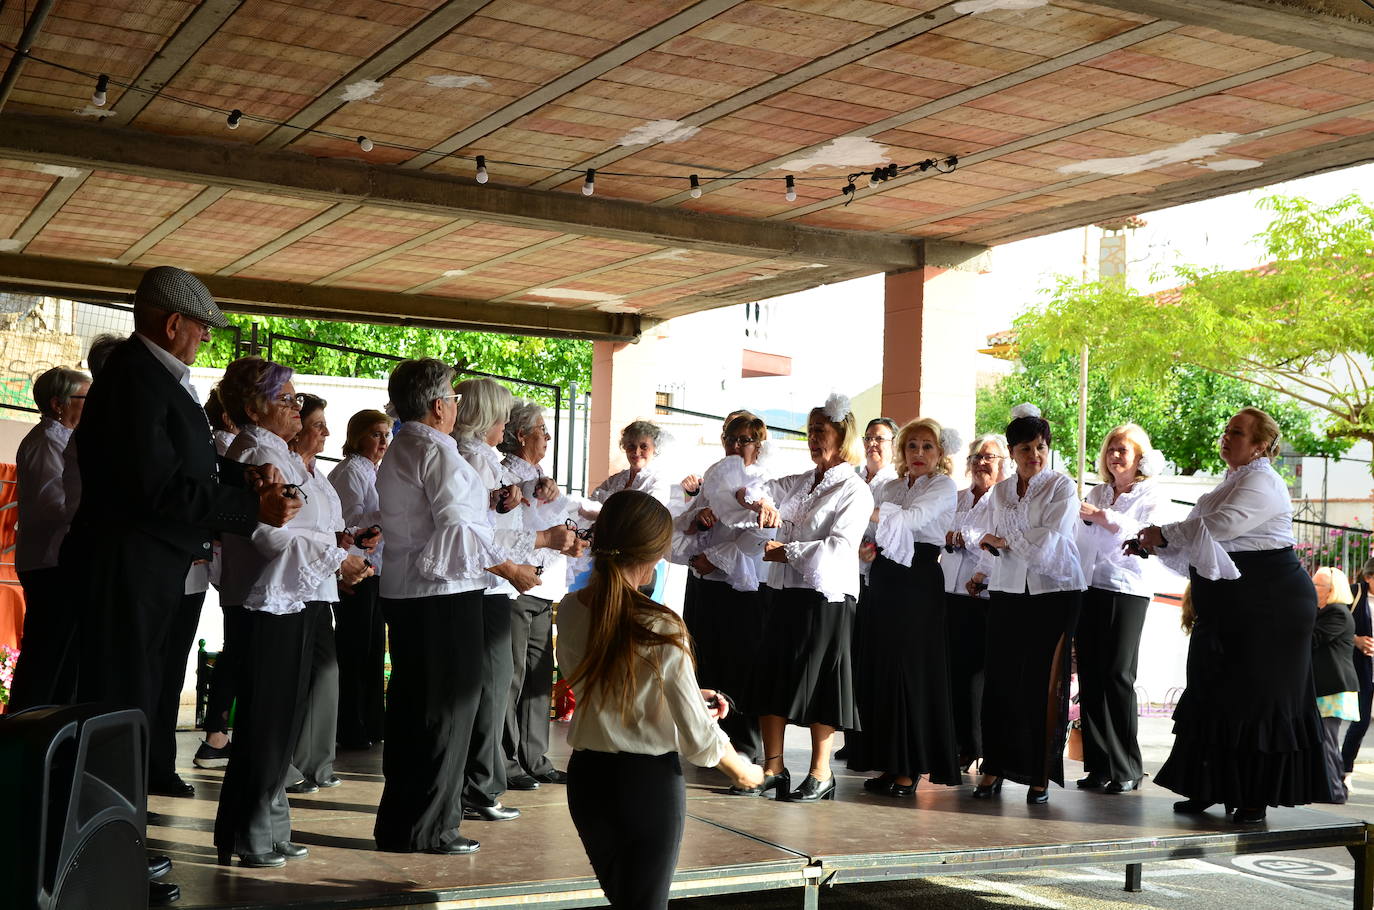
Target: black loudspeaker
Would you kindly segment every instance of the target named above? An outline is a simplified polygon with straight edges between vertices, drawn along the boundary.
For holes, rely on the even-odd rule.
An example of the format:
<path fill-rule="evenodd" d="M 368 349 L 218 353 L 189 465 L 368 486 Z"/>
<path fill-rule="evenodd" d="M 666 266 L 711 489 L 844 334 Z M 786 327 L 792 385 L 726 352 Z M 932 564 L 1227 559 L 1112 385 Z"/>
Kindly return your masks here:
<path fill-rule="evenodd" d="M 21 910 L 143 910 L 148 900 L 147 854 L 145 845 L 147 725 L 142 711 L 85 704 L 34 709 L 0 719 L 0 804 L 5 806 L 4 823 L 0 825 L 0 881 L 6 905 Z"/>

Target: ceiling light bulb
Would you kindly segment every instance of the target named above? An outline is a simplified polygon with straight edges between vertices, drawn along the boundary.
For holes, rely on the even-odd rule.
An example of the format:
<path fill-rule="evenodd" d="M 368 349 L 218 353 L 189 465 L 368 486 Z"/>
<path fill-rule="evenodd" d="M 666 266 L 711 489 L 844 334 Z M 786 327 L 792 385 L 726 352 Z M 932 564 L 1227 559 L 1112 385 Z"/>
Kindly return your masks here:
<path fill-rule="evenodd" d="M 795 202 L 797 198 L 797 194 L 795 186 L 795 181 L 792 175 L 786 176 L 786 188 L 785 197 L 788 202 Z"/>
<path fill-rule="evenodd" d="M 357 139 L 358 144 L 363 152 L 371 152 L 374 148 L 374 143 L 367 136 L 359 136 Z"/>
<path fill-rule="evenodd" d="M 693 198 L 701 198 L 702 192 L 699 181 L 698 175 L 694 174 L 689 177 L 690 185 L 689 195 Z"/>
<path fill-rule="evenodd" d="M 480 184 L 484 184 L 488 182 L 489 176 L 486 166 L 485 157 L 479 154 L 476 159 L 476 170 L 475 179 Z"/>
<path fill-rule="evenodd" d="M 595 190 L 595 169 L 587 169 L 584 181 L 581 190 L 582 194 L 586 196 L 592 196 Z"/>
<path fill-rule="evenodd" d="M 231 130 L 237 129 L 242 119 L 242 112 L 238 109 L 233 109 L 227 117 L 227 128 Z"/>
<path fill-rule="evenodd" d="M 102 73 L 97 80 L 97 86 L 91 97 L 92 104 L 97 107 L 103 107 L 107 102 L 107 92 L 110 80 L 108 75 Z"/>

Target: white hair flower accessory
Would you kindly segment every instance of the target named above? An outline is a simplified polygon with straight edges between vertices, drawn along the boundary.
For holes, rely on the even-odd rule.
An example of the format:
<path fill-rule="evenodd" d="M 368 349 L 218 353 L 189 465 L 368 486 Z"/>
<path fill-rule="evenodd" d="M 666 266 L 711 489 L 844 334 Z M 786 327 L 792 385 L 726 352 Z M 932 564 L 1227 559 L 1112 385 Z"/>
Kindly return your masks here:
<path fill-rule="evenodd" d="M 1013 407 L 1010 412 L 1010 416 L 1013 420 L 1025 417 L 1031 417 L 1038 418 L 1042 416 L 1042 412 L 1036 405 L 1029 403 L 1023 403 Z"/>
<path fill-rule="evenodd" d="M 776 450 L 772 440 L 767 438 L 759 444 L 759 449 L 756 458 L 756 463 L 762 464 L 766 462 L 774 455 Z"/>
<path fill-rule="evenodd" d="M 822 408 L 824 414 L 832 423 L 842 423 L 851 411 L 851 402 L 848 396 L 835 392 L 828 397 Z"/>
<path fill-rule="evenodd" d="M 946 427 L 941 430 L 939 443 L 943 452 L 948 455 L 952 455 L 960 450 L 963 444 L 962 438 L 957 429 L 950 427 Z"/>
<path fill-rule="evenodd" d="M 1159 449 L 1151 448 L 1142 453 L 1138 467 L 1139 472 L 1146 477 L 1156 476 L 1164 471 L 1165 463 L 1165 456 Z"/>

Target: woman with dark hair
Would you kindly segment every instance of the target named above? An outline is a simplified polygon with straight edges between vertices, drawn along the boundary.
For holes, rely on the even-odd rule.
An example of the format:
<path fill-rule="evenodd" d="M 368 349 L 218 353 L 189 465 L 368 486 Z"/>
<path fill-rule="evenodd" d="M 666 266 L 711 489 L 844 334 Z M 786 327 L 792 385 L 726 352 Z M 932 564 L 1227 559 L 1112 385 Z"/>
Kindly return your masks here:
<path fill-rule="evenodd" d="M 224 406 L 240 431 L 227 456 L 248 465 L 275 464 L 302 503 L 299 513 L 281 529 L 259 523 L 251 538 L 226 534 L 220 596 L 226 612 L 226 651 L 234 667 L 235 742 L 221 790 L 214 835 L 220 864 L 228 864 L 233 853 L 248 867 L 280 866 L 289 858 L 306 856 L 306 847 L 292 843 L 289 807 L 285 787 L 308 692 L 317 614 L 338 598 L 336 574 L 346 583 L 358 582 L 372 571 L 363 556 L 347 554 L 339 535 L 343 522 L 331 497 L 321 495 L 301 460 L 287 446 L 301 430 L 302 396 L 294 392 L 291 369 L 253 356 L 230 363 L 219 386 Z"/>
<path fill-rule="evenodd" d="M 642 910 L 666 907 L 685 822 L 685 792 L 680 757 L 703 767 L 719 767 L 738 787 L 751 788 L 762 782 L 762 771 L 735 754 L 716 722 L 728 710 L 712 690 L 700 688 L 694 671 L 689 637 L 680 618 L 639 591 L 671 545 L 672 521 L 667 507 L 642 491 L 620 491 L 607 498 L 597 523 L 593 572 L 587 587 L 564 598 L 560 605 L 557 656 L 580 700 L 567 739 L 574 750 L 568 770 L 568 809 L 610 906 Z"/>
<path fill-rule="evenodd" d="M 1004 777 L 1028 786 L 1027 803 L 1048 803 L 1048 781 L 1063 785 L 1062 753 L 1067 732 L 1071 642 L 1085 585 L 1076 542 L 1079 507 L 1073 480 L 1049 467 L 1051 428 L 1033 405 L 1018 405 L 1005 432 L 1016 473 L 995 486 L 970 514 L 966 540 L 976 540 L 981 553 L 979 567 L 966 586 L 970 596 L 976 596 L 986 583 L 991 592 L 982 719 L 983 756 L 981 780 L 972 796 L 987 799 L 999 793 Z"/>
<path fill-rule="evenodd" d="M 373 544 L 370 556 L 375 575 L 350 588 L 341 588 L 339 602 L 333 607 L 339 669 L 338 744 L 341 748 L 364 750 L 383 738 L 386 639 L 384 620 L 378 603 L 379 577 L 382 571 L 384 543 L 380 538 L 380 506 L 376 490 L 376 472 L 391 441 L 392 419 L 381 411 L 368 409 L 353 413 L 348 422 L 342 452 L 345 458 L 330 472 L 328 480 L 339 497 L 345 526 L 359 541 Z"/>
<path fill-rule="evenodd" d="M 1276 421 L 1260 409 L 1244 408 L 1231 418 L 1220 438 L 1219 452 L 1229 470 L 1219 486 L 1200 497 L 1186 520 L 1142 529 L 1128 548 L 1157 555 L 1174 570 L 1188 572 L 1196 620 L 1189 645 L 1186 688 L 1174 713 L 1174 744 L 1155 782 L 1186 797 L 1173 805 L 1176 812 L 1196 815 L 1221 802 L 1238 825 L 1262 823 L 1269 805 L 1297 805 L 1330 799 L 1323 763 L 1321 723 L 1313 697 L 1312 635 L 1317 606 L 1314 587 L 1293 550 L 1292 503 L 1285 483 L 1269 461 L 1277 454 L 1280 435 Z"/>

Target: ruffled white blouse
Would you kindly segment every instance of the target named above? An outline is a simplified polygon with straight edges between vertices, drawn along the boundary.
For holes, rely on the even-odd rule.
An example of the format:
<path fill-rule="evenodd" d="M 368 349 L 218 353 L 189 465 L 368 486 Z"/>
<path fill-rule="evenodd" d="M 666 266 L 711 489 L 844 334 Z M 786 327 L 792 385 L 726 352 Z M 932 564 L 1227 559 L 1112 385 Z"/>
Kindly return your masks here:
<path fill-rule="evenodd" d="M 369 528 L 374 525 L 381 525 L 380 505 L 376 488 L 377 468 L 370 459 L 357 454 L 350 454 L 332 469 L 328 476 L 329 483 L 339 498 L 345 529 L 352 530 Z M 379 541 L 368 558 L 374 566 L 374 575 L 381 575 L 385 542 L 383 533 L 383 540 Z"/>
<path fill-rule="evenodd" d="M 45 416 L 23 438 L 17 450 L 18 522 L 14 561 L 16 570 L 22 572 L 56 567 L 61 544 L 67 532 L 79 501 L 79 473 L 73 472 L 77 486 L 71 498 L 64 484 L 64 455 L 73 431 L 54 418 Z"/>
<path fill-rule="evenodd" d="M 1154 524 L 1166 505 L 1164 494 L 1157 480 L 1151 477 L 1136 482 L 1133 487 L 1113 500 L 1114 488 L 1110 482 L 1100 483 L 1089 490 L 1085 498 L 1086 502 L 1103 510 L 1108 520 L 1119 528 L 1119 532 L 1113 532 L 1095 523 L 1078 525 L 1078 542 L 1084 573 L 1090 586 L 1106 591 L 1148 597 L 1154 594 L 1155 576 L 1146 560 L 1122 552 L 1122 544 L 1128 539 L 1134 539 L 1141 529 Z"/>
<path fill-rule="evenodd" d="M 1266 458 L 1261 457 L 1246 465 L 1229 470 L 1219 485 L 1199 498 L 1186 519 L 1160 527 L 1168 546 L 1156 549 L 1156 553 L 1167 566 L 1186 575 L 1190 565 L 1203 577 L 1211 580 L 1240 578 L 1240 573 L 1228 553 L 1282 549 L 1293 546 L 1292 505 L 1287 486 Z"/>
<path fill-rule="evenodd" d="M 529 504 L 520 506 L 519 512 L 525 529 L 536 532 L 564 523 L 568 518 L 577 518 L 578 502 L 562 492 L 550 503 L 539 503 L 535 497 L 535 488 L 539 479 L 545 476 L 541 467 L 513 454 L 507 454 L 503 462 L 505 470 L 515 483 L 519 484 Z M 541 548 L 535 552 L 535 564 L 542 566 L 541 584 L 524 593 L 550 602 L 560 600 L 568 589 L 568 558 L 560 552 L 547 548 Z"/>
<path fill-rule="evenodd" d="M 1017 493 L 1018 476 L 1014 474 L 995 485 L 971 511 L 965 536 L 966 543 L 973 548 L 986 533 L 1006 539 L 1007 545 L 996 558 L 984 550 L 978 550 L 978 571 L 988 575 L 989 591 L 1016 594 L 1029 593 L 1033 595 L 1064 591 L 1084 590 L 1086 586 L 1077 549 L 1077 534 L 1079 503 L 1074 482 L 1062 472 L 1044 469 L 1030 479 L 1024 498 Z"/>
<path fill-rule="evenodd" d="M 321 476 L 311 474 L 280 437 L 253 424 L 242 428 L 226 457 L 249 465 L 273 464 L 281 471 L 287 483 L 298 484 L 304 494 L 300 511 L 281 529 L 260 522 L 250 538 L 228 533 L 223 536 L 220 602 L 272 614 L 288 614 L 300 611 L 307 601 L 337 601 L 336 573 L 347 554 L 337 546 L 336 533 L 344 528 L 337 496 Z"/>
<path fill-rule="evenodd" d="M 722 459 L 704 471 L 700 492 L 674 523 L 673 561 L 686 565 L 698 554 L 704 555 L 717 568 L 705 579 L 727 583 L 737 591 L 757 591 L 769 568 L 762 558 L 766 541 L 774 539 L 778 529 L 760 528 L 758 514 L 740 504 L 736 496 L 738 490 L 763 483 L 767 478 L 766 469 L 758 462 L 746 466 L 740 456 L 732 455 Z M 696 517 L 708 506 L 716 517 L 716 524 L 704 531 L 693 530 Z"/>
<path fill-rule="evenodd" d="M 914 479 L 908 487 L 908 478 L 896 477 L 881 484 L 873 493 L 879 516 L 875 540 L 883 556 L 905 566 L 912 565 L 915 543 L 943 546 L 946 532 L 952 521 L 957 508 L 958 491 L 952 478 L 947 475 L 933 473 Z"/>
<path fill-rule="evenodd" d="M 489 507 L 486 511 L 486 519 L 493 532 L 493 539 L 502 547 L 512 554 L 511 560 L 524 564 L 534 564 L 534 529 L 527 529 L 521 506 L 502 514 Z M 505 467 L 501 453 L 483 440 L 468 437 L 457 440 L 459 452 L 478 475 L 488 493 L 519 481 Z M 513 597 L 519 594 L 510 582 L 498 576 L 489 574 L 485 591 L 489 594 L 500 594 Z"/>
<path fill-rule="evenodd" d="M 599 512 L 600 504 L 605 502 L 613 493 L 628 489 L 641 491 L 647 493 L 666 505 L 670 504 L 671 490 L 672 484 L 665 478 L 650 464 L 636 474 L 632 480 L 630 469 L 626 469 L 609 477 L 594 490 L 584 505 L 587 510 Z"/>
<path fill-rule="evenodd" d="M 567 740 L 572 748 L 604 752 L 658 755 L 675 751 L 691 763 L 708 768 L 719 763 L 730 747 L 728 738 L 705 707 L 692 662 L 684 650 L 672 645 L 657 647 L 658 672 L 650 670 L 648 654 L 637 668 L 636 687 L 629 712 L 623 716 L 618 702 L 580 691 Z M 570 675 L 586 656 L 592 612 L 581 602 L 586 590 L 570 593 L 559 605 L 556 655 L 558 666 Z M 656 630 L 667 632 L 668 620 L 656 617 Z"/>
<path fill-rule="evenodd" d="M 880 485 L 897 477 L 895 467 L 891 464 L 886 465 L 877 472 L 870 475 L 866 464 L 861 464 L 855 468 L 855 472 L 863 481 L 869 485 L 870 491 L 875 493 Z M 876 541 L 877 522 L 870 520 L 865 536 L 865 540 Z M 859 565 L 861 575 L 866 581 L 871 570 L 871 563 L 861 561 Z"/>
<path fill-rule="evenodd" d="M 788 563 L 769 563 L 768 585 L 774 589 L 804 588 L 818 591 L 830 602 L 859 594 L 858 550 L 874 507 L 873 495 L 850 465 L 842 463 L 826 471 L 818 480 L 815 470 L 767 481 L 763 485 L 763 492 L 779 509 L 781 520 L 776 539 L 785 545 Z"/>
<path fill-rule="evenodd" d="M 968 536 L 973 532 L 966 530 L 967 521 L 975 504 L 971 487 L 958 491 L 956 512 L 947 530 L 959 533 L 967 544 L 941 553 L 940 563 L 945 582 L 945 593 L 967 596 L 966 584 L 978 570 L 979 562 L 977 555 L 967 547 L 977 543 Z M 988 592 L 984 590 L 978 596 L 983 599 L 989 598 Z M 987 490 L 983 498 L 991 493 Z"/>

